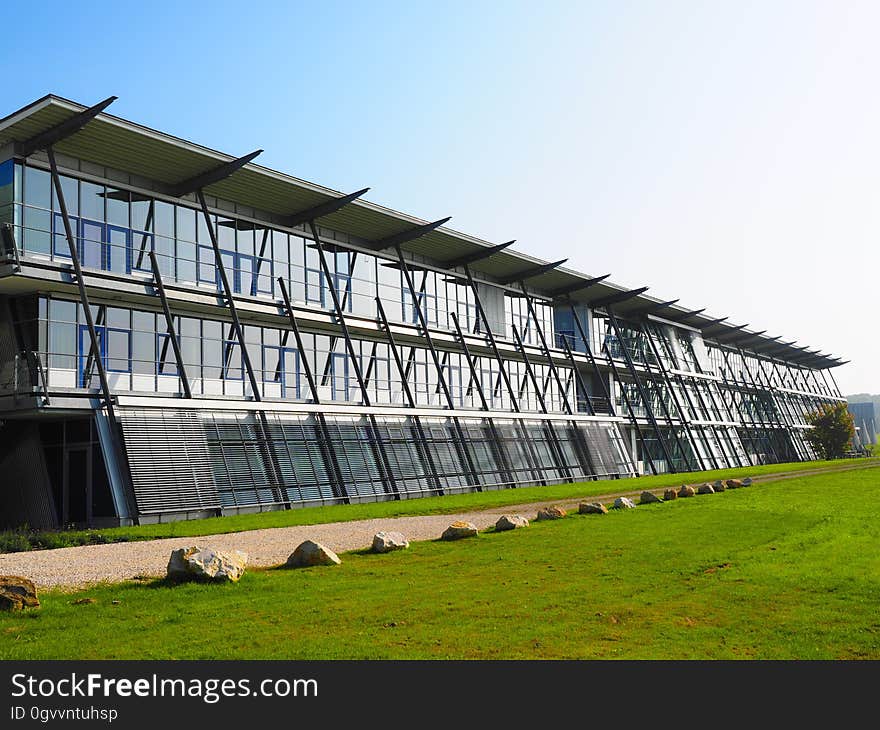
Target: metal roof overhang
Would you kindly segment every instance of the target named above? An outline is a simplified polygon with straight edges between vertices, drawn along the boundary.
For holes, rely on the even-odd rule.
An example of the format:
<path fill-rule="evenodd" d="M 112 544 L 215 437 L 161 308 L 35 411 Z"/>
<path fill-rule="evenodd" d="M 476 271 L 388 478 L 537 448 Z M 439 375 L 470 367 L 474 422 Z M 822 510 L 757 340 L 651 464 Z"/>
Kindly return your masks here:
<path fill-rule="evenodd" d="M 74 134 L 56 143 L 56 152 L 152 180 L 166 191 L 237 158 L 105 113 L 101 113 Z M 227 177 L 204 188 L 207 194 L 274 215 L 279 226 L 297 212 L 321 206 L 339 198 L 343 193 L 250 162 Z M 321 225 L 350 235 L 367 242 L 381 240 L 429 222 L 359 198 L 321 218 Z M 50 94 L 0 120 L 0 146 L 30 139 L 83 112 L 88 107 Z M 402 246 L 407 251 L 439 262 L 469 256 L 495 244 L 441 226 Z M 503 280 L 529 267 L 544 267 L 546 261 L 507 248 L 472 263 L 472 270 Z M 560 266 L 529 280 L 530 287 L 548 296 L 594 278 Z M 602 280 L 582 291 L 573 290 L 569 296 L 575 301 L 589 302 L 627 292 L 627 288 Z M 683 306 L 662 306 L 663 317 L 702 329 L 702 324 L 713 322 L 713 318 Z M 761 352 L 764 347 L 772 348 L 776 357 L 799 357 L 804 362 L 804 351 L 794 348 L 779 348 L 778 341 L 756 336 L 750 349 Z M 642 294 L 614 308 L 621 314 L 659 305 L 662 301 Z M 844 363 L 837 357 L 809 354 L 812 367 L 834 367 Z M 741 330 L 724 323 L 712 326 L 712 335 Z"/>

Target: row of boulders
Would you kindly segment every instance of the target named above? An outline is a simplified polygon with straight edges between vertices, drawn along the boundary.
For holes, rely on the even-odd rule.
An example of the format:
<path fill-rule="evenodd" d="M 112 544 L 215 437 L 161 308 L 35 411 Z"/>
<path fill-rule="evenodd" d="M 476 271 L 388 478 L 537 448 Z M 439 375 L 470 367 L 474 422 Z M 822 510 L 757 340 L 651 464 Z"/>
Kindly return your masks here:
<path fill-rule="evenodd" d="M 752 484 L 751 478 L 747 478 L 742 480 L 736 479 L 722 480 L 718 480 L 713 483 L 705 483 L 693 486 L 691 485 L 682 485 L 678 491 L 672 488 L 665 489 L 662 501 L 668 501 L 681 497 L 682 498 L 692 497 L 698 495 L 712 494 L 725 491 L 727 489 L 734 489 L 746 487 Z M 661 501 L 657 496 L 649 492 L 642 492 L 640 503 L 649 503 Z"/>
<path fill-rule="evenodd" d="M 166 576 L 171 581 L 204 580 L 219 582 L 237 582 L 244 573 L 247 565 L 248 555 L 241 551 L 223 551 L 208 547 L 193 546 L 172 551 L 167 567 Z M 333 550 L 318 542 L 311 540 L 305 540 L 288 557 L 285 566 L 291 568 L 310 567 L 324 565 L 339 565 L 342 561 Z M 371 551 L 377 553 L 385 553 L 409 547 L 409 543 L 402 533 L 391 531 L 380 531 L 373 536 Z"/>
<path fill-rule="evenodd" d="M 167 579 L 174 581 L 197 580 L 221 582 L 237 582 L 245 572 L 248 560 L 248 554 L 239 550 L 223 551 L 210 547 L 191 546 L 172 551 L 166 570 Z M 33 582 L 26 578 L 15 576 L 0 576 L 0 610 L 14 611 L 40 606 Z M 662 499 L 650 491 L 642 491 L 639 504 L 650 504 L 703 494 L 711 494 L 752 485 L 751 478 L 704 483 L 696 486 L 684 485 L 678 490 L 666 489 Z M 336 552 L 316 541 L 306 540 L 291 553 L 286 562 L 286 567 L 294 568 L 342 564 Z M 408 548 L 410 543 L 401 532 L 383 531 L 374 534 L 370 551 L 381 554 Z M 457 521 L 449 525 L 440 537 L 448 541 L 477 536 L 478 528 L 471 522 Z M 498 519 L 494 527 L 497 532 L 512 530 L 529 526 L 529 520 L 520 514 L 505 514 Z M 556 520 L 566 516 L 566 510 L 558 505 L 540 508 L 536 516 L 537 521 Z M 608 514 L 608 508 L 600 502 L 581 502 L 578 509 L 579 514 Z M 612 505 L 612 509 L 633 509 L 637 505 L 628 497 L 617 497 Z"/>

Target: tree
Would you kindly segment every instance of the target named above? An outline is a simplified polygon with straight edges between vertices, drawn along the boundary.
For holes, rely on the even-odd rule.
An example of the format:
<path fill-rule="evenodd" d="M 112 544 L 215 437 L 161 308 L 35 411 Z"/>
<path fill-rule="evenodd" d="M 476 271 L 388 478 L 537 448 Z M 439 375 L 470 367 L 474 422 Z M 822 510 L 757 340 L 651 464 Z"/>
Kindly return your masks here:
<path fill-rule="evenodd" d="M 805 432 L 805 438 L 821 457 L 825 459 L 831 459 L 843 457 L 855 434 L 854 419 L 848 411 L 846 402 L 840 402 L 833 404 L 822 404 L 817 411 L 806 414 L 806 420 L 813 428 Z"/>

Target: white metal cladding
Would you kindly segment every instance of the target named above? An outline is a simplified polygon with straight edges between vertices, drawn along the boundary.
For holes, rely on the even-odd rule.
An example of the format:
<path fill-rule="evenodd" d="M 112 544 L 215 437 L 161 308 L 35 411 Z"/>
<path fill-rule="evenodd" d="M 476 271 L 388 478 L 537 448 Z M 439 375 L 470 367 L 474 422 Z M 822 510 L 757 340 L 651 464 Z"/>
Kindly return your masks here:
<path fill-rule="evenodd" d="M 615 450 L 619 438 L 615 424 L 553 422 L 474 418 L 460 418 L 468 464 L 456 444 L 451 419 L 421 419 L 425 440 L 418 437 L 413 417 L 369 419 L 365 417 L 341 416 L 326 419 L 330 442 L 323 445 L 316 418 L 313 414 L 264 413 L 183 409 L 138 409 L 122 407 L 119 412 L 139 513 L 148 514 L 272 507 L 284 504 L 315 504 L 340 502 L 344 495 L 334 489 L 333 462 L 340 473 L 346 495 L 352 502 L 394 499 L 395 489 L 402 499 L 432 494 L 511 487 L 531 484 L 627 475 L 630 469 L 623 453 Z M 393 483 L 387 478 L 385 459 L 393 476 Z"/>

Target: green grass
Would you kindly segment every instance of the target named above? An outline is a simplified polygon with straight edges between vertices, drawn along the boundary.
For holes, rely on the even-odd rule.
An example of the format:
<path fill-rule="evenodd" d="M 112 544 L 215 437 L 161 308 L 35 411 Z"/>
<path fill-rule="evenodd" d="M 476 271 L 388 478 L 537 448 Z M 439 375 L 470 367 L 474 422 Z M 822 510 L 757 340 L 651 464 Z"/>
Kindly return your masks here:
<path fill-rule="evenodd" d="M 836 460 L 822 462 L 790 463 L 680 474 L 668 474 L 613 481 L 606 480 L 461 494 L 396 501 L 312 507 L 129 527 L 49 532 L 35 532 L 25 529 L 0 532 L 0 553 L 101 543 L 151 539 L 169 537 L 190 537 L 278 527 L 412 515 L 444 514 L 533 502 L 571 499 L 609 493 L 648 489 L 721 479 L 822 468 L 847 468 L 855 465 L 856 460 Z M 858 459 L 859 464 L 870 463 Z"/>
<path fill-rule="evenodd" d="M 464 542 L 415 542 L 409 550 L 382 556 L 356 552 L 345 554 L 339 568 L 250 570 L 238 585 L 168 585 L 163 581 L 102 586 L 74 594 L 47 592 L 41 609 L 24 614 L 0 616 L 0 659 L 205 658 L 283 659 L 558 658 L 880 659 L 880 615 L 876 612 L 880 566 L 880 474 L 874 468 L 802 477 L 599 516 L 572 516 L 508 533 L 485 532 Z M 95 598 L 96 603 L 73 605 L 81 597 Z"/>

